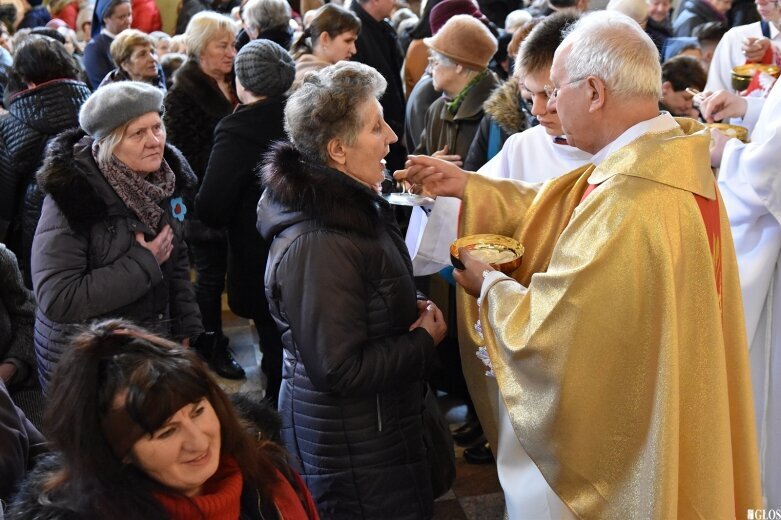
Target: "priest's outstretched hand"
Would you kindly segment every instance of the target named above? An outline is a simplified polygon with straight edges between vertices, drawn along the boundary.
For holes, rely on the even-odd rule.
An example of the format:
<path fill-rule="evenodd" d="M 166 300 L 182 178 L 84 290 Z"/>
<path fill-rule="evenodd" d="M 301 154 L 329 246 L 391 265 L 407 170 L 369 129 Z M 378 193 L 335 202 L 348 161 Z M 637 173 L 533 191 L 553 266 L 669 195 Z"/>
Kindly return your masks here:
<path fill-rule="evenodd" d="M 484 275 L 488 271 L 496 271 L 489 264 L 482 262 L 472 255 L 467 248 L 462 248 L 459 248 L 459 260 L 464 264 L 464 270 L 456 269 L 453 273 L 455 279 L 458 284 L 462 286 L 467 293 L 476 298 L 480 296 Z"/>
<path fill-rule="evenodd" d="M 394 178 L 398 181 L 406 181 L 412 192 L 432 196 L 446 196 L 462 198 L 467 180 L 470 173 L 463 170 L 451 162 L 436 158 L 423 155 L 410 155 L 405 165 L 406 169 L 394 171 Z"/>

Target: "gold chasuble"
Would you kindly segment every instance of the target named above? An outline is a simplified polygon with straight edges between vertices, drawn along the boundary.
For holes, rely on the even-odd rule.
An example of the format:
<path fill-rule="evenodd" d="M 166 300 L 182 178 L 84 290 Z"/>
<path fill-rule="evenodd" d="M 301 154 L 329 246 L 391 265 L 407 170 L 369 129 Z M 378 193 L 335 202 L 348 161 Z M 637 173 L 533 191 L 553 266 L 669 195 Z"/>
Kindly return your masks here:
<path fill-rule="evenodd" d="M 746 519 L 748 510 L 762 507 L 748 357 L 738 273 L 729 223 L 709 166 L 709 132 L 692 120 L 678 119 L 681 128 L 644 135 L 609 156 L 597 167 L 587 166 L 541 186 L 472 175 L 467 183 L 460 220 L 460 234 L 497 233 L 516 237 L 527 248 L 522 265 L 510 279 L 498 280 L 488 291 L 479 310 L 474 299 L 459 289 L 459 333 L 465 374 L 489 440 L 496 442 L 495 403 L 497 382 L 518 439 L 553 490 L 578 517 L 593 519 Z M 474 349 L 486 345 L 497 380 L 488 377 Z M 483 339 L 473 328 L 480 317 Z M 589 183 L 599 185 L 585 197 Z"/>

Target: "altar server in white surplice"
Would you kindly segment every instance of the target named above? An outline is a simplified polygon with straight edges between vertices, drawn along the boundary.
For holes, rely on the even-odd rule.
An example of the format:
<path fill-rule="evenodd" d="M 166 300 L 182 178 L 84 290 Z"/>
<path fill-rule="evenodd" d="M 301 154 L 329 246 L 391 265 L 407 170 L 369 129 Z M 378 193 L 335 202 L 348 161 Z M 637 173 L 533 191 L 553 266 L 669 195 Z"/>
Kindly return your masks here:
<path fill-rule="evenodd" d="M 755 0 L 758 12 L 762 18 L 760 22 L 734 27 L 727 32 L 717 46 L 710 66 L 706 90 L 712 92 L 719 90 L 733 91 L 731 83 L 731 74 L 733 67 L 744 64 L 749 60 L 753 62 L 771 62 L 773 58 L 765 55 L 769 51 L 775 55 L 776 60 L 781 52 L 781 33 L 779 29 L 781 25 L 781 7 L 777 1 L 771 0 Z"/>
<path fill-rule="evenodd" d="M 745 144 L 733 138 L 726 142 L 720 164 L 719 185 L 729 217 L 738 261 L 746 320 L 762 475 L 763 492 L 769 509 L 781 508 L 781 263 L 779 259 L 781 251 L 781 115 L 781 87 L 777 82 L 766 100 L 743 98 L 723 92 L 716 93 L 702 103 L 703 115 L 717 119 L 728 117 L 743 117 L 742 124 L 752 126 L 753 115 L 758 112 L 759 116 L 750 135 L 750 143 Z"/>

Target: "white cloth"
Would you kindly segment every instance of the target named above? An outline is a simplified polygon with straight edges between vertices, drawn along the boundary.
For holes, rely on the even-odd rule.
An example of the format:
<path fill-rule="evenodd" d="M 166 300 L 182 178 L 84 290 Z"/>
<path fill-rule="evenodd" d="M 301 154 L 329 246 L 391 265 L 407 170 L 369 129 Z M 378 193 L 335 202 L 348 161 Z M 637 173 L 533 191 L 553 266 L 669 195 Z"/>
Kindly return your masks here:
<path fill-rule="evenodd" d="M 498 154 L 480 169 L 477 173 L 491 177 L 513 179 L 530 183 L 540 183 L 569 172 L 589 162 L 590 154 L 568 145 L 556 144 L 540 125 L 510 136 Z M 449 197 L 438 197 L 430 214 L 419 208 L 414 208 L 409 224 L 406 241 L 412 259 L 415 277 L 433 274 L 450 265 L 449 245 L 457 238 L 458 214 L 460 210 L 460 200 Z"/>
<path fill-rule="evenodd" d="M 765 102 L 748 145 L 732 138 L 725 147 L 720 169 L 719 186 L 728 214 L 737 256 L 745 313 L 759 441 L 763 488 L 768 509 L 781 508 L 781 265 L 778 260 L 781 250 L 781 160 L 778 155 L 781 148 L 781 87 L 777 82 Z"/>
<path fill-rule="evenodd" d="M 759 21 L 751 24 L 734 27 L 725 34 L 716 47 L 710 67 L 706 87 L 706 91 L 726 90 L 734 93 L 731 83 L 731 72 L 733 67 L 746 63 L 746 59 L 741 50 L 743 42 L 747 37 L 762 38 L 762 33 Z M 772 22 L 770 28 L 770 38 L 772 43 L 777 49 L 781 48 L 781 34 Z"/>

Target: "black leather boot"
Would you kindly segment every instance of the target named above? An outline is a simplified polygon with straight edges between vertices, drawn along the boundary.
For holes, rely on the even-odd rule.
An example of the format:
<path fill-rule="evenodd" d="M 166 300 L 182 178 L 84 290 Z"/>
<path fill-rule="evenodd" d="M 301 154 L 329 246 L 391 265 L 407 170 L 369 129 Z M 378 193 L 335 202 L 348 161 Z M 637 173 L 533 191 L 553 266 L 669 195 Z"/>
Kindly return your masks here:
<path fill-rule="evenodd" d="M 243 379 L 245 376 L 245 372 L 241 366 L 234 358 L 231 351 L 228 346 L 228 339 L 223 336 L 219 336 L 214 332 L 205 332 L 198 337 L 193 344 L 196 351 L 207 363 L 212 370 L 223 378 L 235 380 Z"/>
<path fill-rule="evenodd" d="M 494 458 L 489 445 L 488 442 L 483 442 L 474 446 L 464 449 L 463 456 L 466 462 L 472 464 L 488 464 L 493 462 Z"/>

